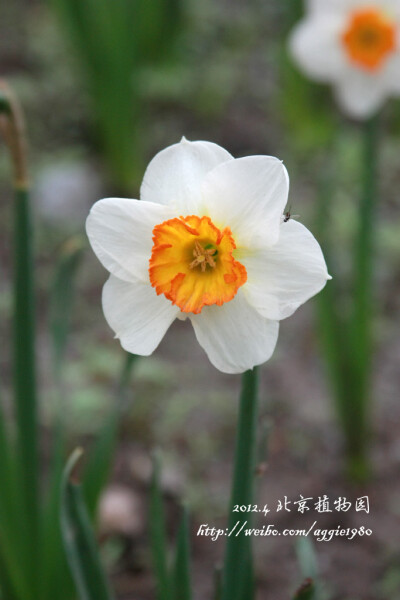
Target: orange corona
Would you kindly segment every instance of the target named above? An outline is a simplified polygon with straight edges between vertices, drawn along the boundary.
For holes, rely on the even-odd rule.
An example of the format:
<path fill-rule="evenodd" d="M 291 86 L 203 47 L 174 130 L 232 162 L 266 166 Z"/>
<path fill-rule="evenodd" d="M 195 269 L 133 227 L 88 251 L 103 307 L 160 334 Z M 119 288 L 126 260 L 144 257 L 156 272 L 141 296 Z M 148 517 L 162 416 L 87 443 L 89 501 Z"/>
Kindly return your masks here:
<path fill-rule="evenodd" d="M 153 246 L 149 266 L 150 281 L 158 295 L 162 294 L 185 313 L 200 313 L 203 307 L 214 304 L 220 305 L 233 299 L 239 289 L 247 280 L 246 268 L 234 258 L 235 243 L 230 228 L 220 230 L 214 225 L 209 217 L 187 216 L 168 220 L 156 226 L 153 231 Z"/>
<path fill-rule="evenodd" d="M 385 61 L 388 57 L 396 48 L 396 29 L 394 24 L 384 12 L 378 9 L 372 8 L 364 8 L 356 11 L 352 14 L 348 25 L 342 36 L 342 40 L 347 53 L 351 61 L 360 67 L 370 71 L 375 71 L 382 67 Z"/>

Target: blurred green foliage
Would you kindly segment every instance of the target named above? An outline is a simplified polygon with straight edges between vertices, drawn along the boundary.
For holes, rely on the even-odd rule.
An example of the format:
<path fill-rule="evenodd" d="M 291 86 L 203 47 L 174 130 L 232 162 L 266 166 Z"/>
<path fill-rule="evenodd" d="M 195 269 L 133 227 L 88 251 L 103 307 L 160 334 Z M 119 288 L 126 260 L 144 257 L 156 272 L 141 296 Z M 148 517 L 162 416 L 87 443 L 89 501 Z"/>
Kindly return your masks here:
<path fill-rule="evenodd" d="M 153 456 L 153 472 L 151 485 L 149 511 L 149 521 L 151 545 L 156 587 L 156 600 L 192 600 L 189 534 L 189 519 L 187 509 L 183 509 L 176 541 L 176 553 L 171 566 L 168 548 L 163 496 L 161 486 L 161 469 L 160 460 L 157 453 Z"/>
<path fill-rule="evenodd" d="M 337 124 L 332 106 L 331 94 L 327 87 L 317 86 L 303 75 L 295 66 L 289 54 L 287 43 L 288 36 L 292 28 L 303 15 L 303 2 L 299 0 L 285 0 L 282 7 L 282 41 L 284 45 L 279 53 L 280 73 L 280 84 L 276 99 L 276 105 L 277 113 L 280 114 L 293 151 L 299 155 L 314 152 L 319 153 L 332 143 L 335 135 Z"/>
<path fill-rule="evenodd" d="M 51 320 L 50 325 L 54 357 L 51 364 L 57 391 L 57 409 L 52 431 L 50 468 L 42 487 L 42 475 L 39 439 L 39 398 L 36 381 L 36 346 L 35 269 L 33 250 L 33 227 L 31 217 L 31 204 L 26 171 L 21 167 L 26 161 L 23 118 L 18 103 L 9 88 L 2 84 L 0 106 L 2 133 L 8 147 L 14 172 L 15 199 L 12 205 L 14 216 L 13 245 L 14 254 L 13 291 L 13 337 L 10 346 L 13 352 L 13 379 L 14 419 L 10 427 L 5 423 L 5 407 L 0 405 L 0 485 L 2 492 L 0 496 L 0 594 L 7 600 L 47 600 L 57 598 L 71 600 L 75 595 L 68 569 L 60 532 L 60 490 L 66 445 L 65 426 L 63 419 L 62 408 L 65 397 L 63 393 L 63 367 L 70 323 L 70 316 L 76 275 L 84 247 L 79 239 L 70 240 L 64 248 L 56 268 L 51 297 Z M 86 470 L 88 482 L 86 491 L 92 516 L 96 511 L 97 501 L 108 474 L 115 441 L 121 405 L 116 402 L 92 450 L 96 458 L 88 463 Z M 128 356 L 121 377 L 117 396 L 120 400 L 128 383 L 134 357 Z"/>
<path fill-rule="evenodd" d="M 49 0 L 56 11 L 72 42 L 72 48 L 82 66 L 83 84 L 89 90 L 92 102 L 94 130 L 99 133 L 102 151 L 115 185 L 122 190 L 130 191 L 139 184 L 143 171 L 142 131 L 145 108 L 141 91 L 141 72 L 150 65 L 164 62 L 171 57 L 178 33 L 182 25 L 183 13 L 182 0 L 112 0 Z"/>

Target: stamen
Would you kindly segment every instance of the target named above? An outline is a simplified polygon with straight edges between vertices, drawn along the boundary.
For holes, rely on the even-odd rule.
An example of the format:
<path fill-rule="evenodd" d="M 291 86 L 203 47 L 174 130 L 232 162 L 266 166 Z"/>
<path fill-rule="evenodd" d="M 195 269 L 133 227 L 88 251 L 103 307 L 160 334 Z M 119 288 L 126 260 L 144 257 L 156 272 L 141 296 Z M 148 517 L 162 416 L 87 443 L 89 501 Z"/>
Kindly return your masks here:
<path fill-rule="evenodd" d="M 201 271 L 205 272 L 207 265 L 215 269 L 216 264 L 213 257 L 216 253 L 216 249 L 212 248 L 205 248 L 196 240 L 194 245 L 193 256 L 196 258 L 189 265 L 190 269 L 194 269 L 196 267 L 200 265 L 201 267 Z"/>

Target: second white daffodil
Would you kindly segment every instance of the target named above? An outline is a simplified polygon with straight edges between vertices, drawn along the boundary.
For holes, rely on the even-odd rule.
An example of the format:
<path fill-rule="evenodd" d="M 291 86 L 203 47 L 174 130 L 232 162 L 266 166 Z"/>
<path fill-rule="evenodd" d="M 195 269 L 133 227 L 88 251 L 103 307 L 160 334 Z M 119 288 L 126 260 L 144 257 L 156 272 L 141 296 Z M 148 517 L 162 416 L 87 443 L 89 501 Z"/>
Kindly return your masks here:
<path fill-rule="evenodd" d="M 310 77 L 321 82 L 332 83 L 339 103 L 346 113 L 357 119 L 364 119 L 373 115 L 388 97 L 400 95 L 400 0 L 307 0 L 305 18 L 296 26 L 290 38 L 290 46 L 293 57 L 303 71 Z"/>
<path fill-rule="evenodd" d="M 172 322 L 177 318 L 190 318 L 199 342 L 216 368 L 227 373 L 240 373 L 270 359 L 276 344 L 280 320 L 289 316 L 304 302 L 323 288 L 329 276 L 319 244 L 304 226 L 292 219 L 286 221 L 281 217 L 287 201 L 289 185 L 287 171 L 280 160 L 267 156 L 252 156 L 235 160 L 224 148 L 212 143 L 180 141 L 157 154 L 147 168 L 141 188 L 141 200 L 110 198 L 99 201 L 93 207 L 87 220 L 87 232 L 92 246 L 99 259 L 111 274 L 103 289 L 103 308 L 106 319 L 125 349 L 134 354 L 149 355 L 155 350 Z"/>

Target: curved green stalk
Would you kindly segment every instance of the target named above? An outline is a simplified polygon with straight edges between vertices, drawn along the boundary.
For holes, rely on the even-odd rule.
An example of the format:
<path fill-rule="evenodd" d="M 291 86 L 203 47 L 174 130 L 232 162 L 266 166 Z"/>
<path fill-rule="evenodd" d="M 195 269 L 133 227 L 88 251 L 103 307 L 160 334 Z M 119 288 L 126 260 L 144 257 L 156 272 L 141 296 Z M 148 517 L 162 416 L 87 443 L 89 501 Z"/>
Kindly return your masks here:
<path fill-rule="evenodd" d="M 38 425 L 36 389 L 34 303 L 33 267 L 31 241 L 32 237 L 28 191 L 23 188 L 17 188 L 15 202 L 15 221 L 14 298 L 15 302 L 14 313 L 14 383 L 18 437 L 18 445 L 21 463 L 22 486 L 24 490 L 25 508 L 29 525 L 29 536 L 32 541 L 32 545 L 37 555 L 38 497 L 38 442 L 37 437 Z"/>
<path fill-rule="evenodd" d="M 15 197 L 13 206 L 14 212 L 14 267 L 13 362 L 13 378 L 17 435 L 17 452 L 19 483 L 21 494 L 21 527 L 24 531 L 22 542 L 25 564 L 24 574 L 30 582 L 29 588 L 32 599 L 39 596 L 38 558 L 40 555 L 38 477 L 38 423 L 36 389 L 34 271 L 32 255 L 32 233 L 27 166 L 27 157 L 23 115 L 17 100 L 5 82 L 0 81 L 0 132 L 6 144 L 12 164 Z"/>

